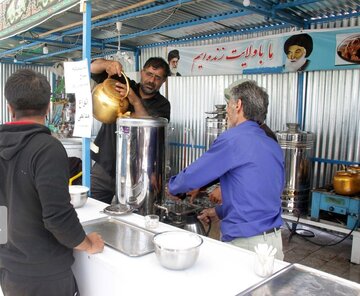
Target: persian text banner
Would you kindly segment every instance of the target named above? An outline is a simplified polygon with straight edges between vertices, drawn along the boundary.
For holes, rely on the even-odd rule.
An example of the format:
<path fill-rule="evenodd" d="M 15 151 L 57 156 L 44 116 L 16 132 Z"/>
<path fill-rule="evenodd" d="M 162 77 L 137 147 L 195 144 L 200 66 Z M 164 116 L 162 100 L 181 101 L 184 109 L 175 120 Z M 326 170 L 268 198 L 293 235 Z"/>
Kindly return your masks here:
<path fill-rule="evenodd" d="M 218 44 L 186 47 L 168 47 L 168 52 L 175 49 L 179 51 L 180 58 L 177 71 L 183 76 L 202 75 L 244 74 L 259 73 L 275 73 L 301 71 L 344 69 L 360 68 L 360 28 L 356 28 L 332 30 L 309 30 L 253 39 L 243 40 Z"/>

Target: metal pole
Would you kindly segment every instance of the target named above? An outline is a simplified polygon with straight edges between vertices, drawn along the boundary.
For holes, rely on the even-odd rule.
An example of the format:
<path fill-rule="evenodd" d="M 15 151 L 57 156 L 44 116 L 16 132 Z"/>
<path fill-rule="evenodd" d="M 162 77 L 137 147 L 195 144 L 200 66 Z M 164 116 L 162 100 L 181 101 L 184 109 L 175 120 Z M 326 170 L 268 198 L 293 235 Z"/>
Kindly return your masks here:
<path fill-rule="evenodd" d="M 303 103 L 304 99 L 303 95 L 304 91 L 304 72 L 299 72 L 298 77 L 298 87 L 297 91 L 298 103 L 297 114 L 298 112 L 298 123 L 300 127 L 300 129 L 303 129 Z"/>
<path fill-rule="evenodd" d="M 88 65 L 88 69 L 90 69 L 91 51 L 91 0 L 82 0 L 80 4 L 80 10 L 83 14 L 83 51 L 82 58 L 87 59 Z M 90 171 L 91 167 L 90 150 L 90 138 L 82 138 L 82 170 L 83 174 L 82 177 L 82 184 L 90 188 Z M 90 70 L 89 73 L 90 76 Z"/>

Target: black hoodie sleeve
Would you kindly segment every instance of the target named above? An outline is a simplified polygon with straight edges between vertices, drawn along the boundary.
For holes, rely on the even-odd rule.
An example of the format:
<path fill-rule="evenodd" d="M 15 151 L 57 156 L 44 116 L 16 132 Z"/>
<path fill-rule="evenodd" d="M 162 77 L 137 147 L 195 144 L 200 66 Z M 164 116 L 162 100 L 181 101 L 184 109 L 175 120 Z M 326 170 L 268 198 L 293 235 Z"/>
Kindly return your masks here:
<path fill-rule="evenodd" d="M 42 148 L 35 154 L 31 162 L 33 171 L 36 189 L 38 193 L 42 210 L 43 221 L 46 229 L 51 232 L 60 243 L 70 248 L 73 248 L 82 242 L 85 237 L 85 233 L 78 219 L 77 214 L 70 202 L 70 196 L 68 187 L 69 175 L 69 169 L 66 151 L 60 142 L 56 139 L 47 135 L 39 135 L 37 141 L 43 141 Z M 41 138 L 47 137 L 46 140 Z"/>

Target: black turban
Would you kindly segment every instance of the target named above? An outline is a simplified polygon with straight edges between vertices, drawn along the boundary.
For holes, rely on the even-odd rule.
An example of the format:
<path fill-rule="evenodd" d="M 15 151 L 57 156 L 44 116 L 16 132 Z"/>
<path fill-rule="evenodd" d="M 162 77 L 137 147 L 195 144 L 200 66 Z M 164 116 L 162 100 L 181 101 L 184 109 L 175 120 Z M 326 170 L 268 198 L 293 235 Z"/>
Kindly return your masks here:
<path fill-rule="evenodd" d="M 306 34 L 297 34 L 299 35 L 294 35 L 287 39 L 285 43 L 284 44 L 284 51 L 286 55 L 288 52 L 289 47 L 293 45 L 297 45 L 305 48 L 306 49 L 306 53 L 305 57 L 308 57 L 311 53 L 313 49 L 313 43 L 312 38 L 310 35 Z"/>
<path fill-rule="evenodd" d="M 170 51 L 168 54 L 168 62 L 170 62 L 173 58 L 177 58 L 180 59 L 179 51 L 175 49 L 175 50 Z"/>

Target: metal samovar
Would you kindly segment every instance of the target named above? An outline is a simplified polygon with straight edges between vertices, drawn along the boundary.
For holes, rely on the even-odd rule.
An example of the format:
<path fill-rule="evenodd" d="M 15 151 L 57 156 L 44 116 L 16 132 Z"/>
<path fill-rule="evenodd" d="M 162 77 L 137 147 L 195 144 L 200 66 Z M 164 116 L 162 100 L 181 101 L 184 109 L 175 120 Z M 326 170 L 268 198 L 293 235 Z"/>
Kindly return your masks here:
<path fill-rule="evenodd" d="M 276 132 L 277 139 L 284 153 L 285 167 L 285 187 L 282 196 L 282 209 L 286 212 L 292 213 L 295 211 L 303 214 L 307 213 L 309 206 L 309 197 L 312 172 L 312 165 L 311 160 L 313 153 L 315 134 L 313 133 L 299 130 L 299 125 L 295 123 L 287 123 L 288 130 Z"/>
<path fill-rule="evenodd" d="M 213 117 L 207 117 L 206 120 L 206 125 L 205 142 L 206 150 L 208 150 L 211 145 L 216 138 L 224 131 L 227 129 L 226 110 L 226 105 L 215 105 L 216 111 L 204 112 L 209 115 L 213 115 Z"/>

